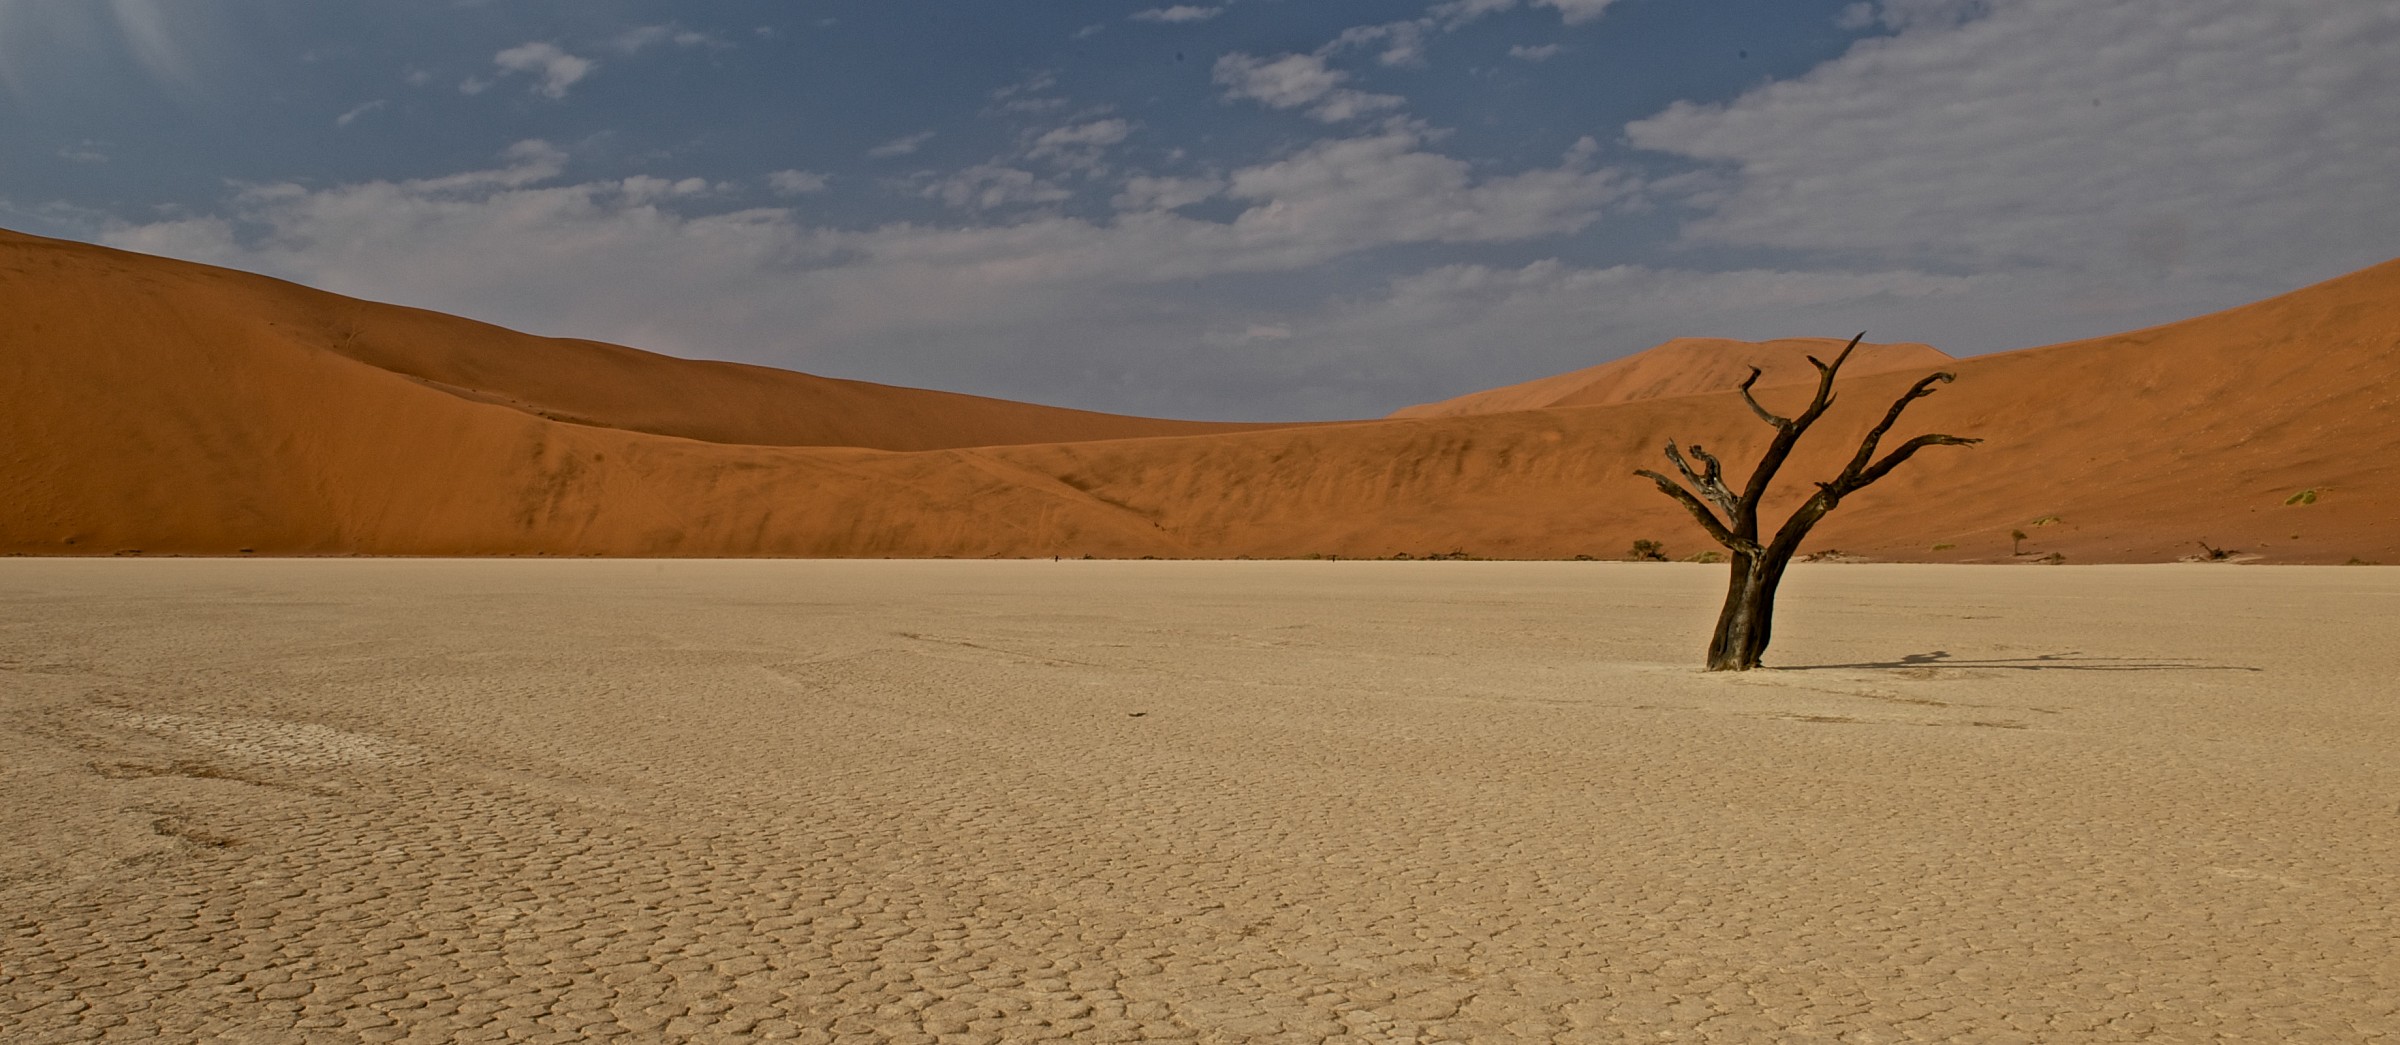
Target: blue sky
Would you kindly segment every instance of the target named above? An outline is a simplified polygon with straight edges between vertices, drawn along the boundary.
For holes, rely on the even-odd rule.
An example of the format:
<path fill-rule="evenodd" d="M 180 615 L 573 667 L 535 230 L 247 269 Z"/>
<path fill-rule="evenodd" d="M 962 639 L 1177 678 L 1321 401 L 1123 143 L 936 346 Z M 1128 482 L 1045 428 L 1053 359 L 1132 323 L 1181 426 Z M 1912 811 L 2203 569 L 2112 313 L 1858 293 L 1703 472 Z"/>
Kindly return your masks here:
<path fill-rule="evenodd" d="M 292 0 L 0 0 L 0 225 L 270 273 L 347 294 L 448 311 L 524 329 L 851 377 L 1126 412 L 1233 419 L 1350 417 L 1605 361 L 1674 336 L 1847 336 L 1926 341 L 1960 356 L 2111 332 L 2239 304 L 2400 255 L 2400 6 L 2381 0 L 1493 0 L 1149 4 L 1090 0 L 660 3 L 649 0 L 309 3 Z"/>

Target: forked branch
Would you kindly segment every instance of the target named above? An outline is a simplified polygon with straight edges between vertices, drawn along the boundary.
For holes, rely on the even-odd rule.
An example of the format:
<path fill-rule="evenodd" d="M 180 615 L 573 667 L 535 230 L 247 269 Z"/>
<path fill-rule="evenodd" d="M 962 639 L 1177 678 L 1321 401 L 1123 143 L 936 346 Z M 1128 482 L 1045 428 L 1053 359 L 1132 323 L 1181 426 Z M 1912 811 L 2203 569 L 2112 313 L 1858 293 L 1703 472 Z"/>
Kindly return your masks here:
<path fill-rule="evenodd" d="M 1839 477 L 1831 485 L 1839 488 L 1840 495 L 1851 492 L 1880 478 L 1918 449 L 1928 445 L 1966 445 L 1980 440 L 1940 435 L 1919 437 L 1881 461 L 1871 464 L 1882 437 L 1895 425 L 1909 403 L 1933 394 L 1935 384 L 1953 382 L 1956 376 L 1953 372 L 1936 372 L 1917 381 L 1892 404 L 1878 424 L 1866 434 L 1853 457 Z"/>
<path fill-rule="evenodd" d="M 1740 502 L 1754 507 L 1762 501 L 1769 486 L 1798 441 L 1834 402 L 1833 384 L 1838 371 L 1864 337 L 1863 331 L 1852 339 L 1830 364 L 1809 355 L 1808 360 L 1819 372 L 1819 380 L 1809 406 L 1797 416 L 1777 426 L 1778 431 L 1746 484 Z"/>
<path fill-rule="evenodd" d="M 1705 472 L 1696 473 L 1671 439 L 1666 445 L 1666 454 L 1693 488 L 1725 513 L 1727 524 L 1732 525 L 1738 516 L 1738 502 L 1733 492 L 1722 483 L 1722 463 L 1697 443 L 1687 447 L 1691 455 L 1700 459 L 1706 467 Z"/>
<path fill-rule="evenodd" d="M 1927 434 L 1912 438 L 1860 474 L 1850 487 L 1850 492 L 1860 489 L 1880 479 L 1924 447 L 1939 445 L 1973 445 L 1984 441 L 1978 437 L 1960 437 L 1943 434 Z"/>
<path fill-rule="evenodd" d="M 1636 470 L 1636 475 L 1650 479 L 1660 491 L 1675 500 L 1690 512 L 1712 539 L 1729 548 L 1756 552 L 1756 542 L 1736 535 L 1697 497 L 1664 474 L 1646 469 Z"/>

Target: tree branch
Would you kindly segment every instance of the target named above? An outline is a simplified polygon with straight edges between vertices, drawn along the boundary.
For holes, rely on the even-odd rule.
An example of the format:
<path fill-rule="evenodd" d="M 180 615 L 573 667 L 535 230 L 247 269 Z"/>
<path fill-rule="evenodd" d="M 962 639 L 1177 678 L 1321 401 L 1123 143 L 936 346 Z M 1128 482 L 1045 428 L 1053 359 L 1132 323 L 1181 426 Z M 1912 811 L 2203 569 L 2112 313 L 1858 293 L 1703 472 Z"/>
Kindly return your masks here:
<path fill-rule="evenodd" d="M 1970 445 L 1981 440 L 1943 435 L 1920 436 L 1879 461 L 1873 459 L 1881 438 L 1889 432 L 1909 404 L 1934 393 L 1934 384 L 1955 381 L 1955 373 L 1945 371 L 1928 375 L 1916 382 L 1892 404 L 1880 422 L 1866 434 L 1852 460 L 1832 483 L 1819 484 L 1838 498 L 1878 480 L 1918 450 L 1931 445 Z"/>
<path fill-rule="evenodd" d="M 1706 473 L 1695 473 L 1672 440 L 1666 444 L 1666 455 L 1677 467 L 1687 481 L 1712 503 L 1725 512 L 1729 526 L 1738 521 L 1738 503 L 1734 495 L 1722 482 L 1722 466 L 1720 461 L 1697 444 L 1688 447 L 1689 452 L 1703 461 L 1707 468 Z"/>
<path fill-rule="evenodd" d="M 1700 499 L 1665 475 L 1648 469 L 1639 469 L 1634 474 L 1650 479 L 1660 490 L 1683 505 L 1695 518 L 1713 539 L 1730 549 L 1755 553 L 1757 549 L 1756 543 L 1739 537 L 1730 531 L 1724 522 L 1719 520 Z"/>
<path fill-rule="evenodd" d="M 1801 437 L 1826 411 L 1835 399 L 1831 391 L 1838 371 L 1864 337 L 1863 331 L 1850 341 L 1829 365 L 1813 356 L 1807 358 L 1819 372 L 1819 381 L 1809 406 L 1801 414 L 1782 425 L 1747 482 L 1739 501 L 1753 509 L 1762 502 L 1772 481 Z"/>
<path fill-rule="evenodd" d="M 1750 369 L 1750 376 L 1742 382 L 1739 388 L 1742 398 L 1756 416 L 1777 429 L 1781 429 L 1791 424 L 1790 419 L 1784 418 L 1767 410 L 1754 397 L 1751 390 L 1754 385 L 1762 376 L 1762 371 L 1753 365 Z"/>
<path fill-rule="evenodd" d="M 1879 423 L 1864 436 L 1852 459 L 1840 475 L 1843 480 L 1854 478 L 1864 470 L 1872 459 L 1881 438 L 1894 426 L 1904 410 L 1913 401 L 1933 394 L 1932 384 L 1955 381 L 1955 374 L 1947 371 L 1930 374 L 1914 383 L 1908 390 L 1895 400 Z"/>
<path fill-rule="evenodd" d="M 1850 486 L 1851 491 L 1862 488 L 1882 478 L 1892 470 L 1924 447 L 1938 445 L 1973 445 L 1984 441 L 1978 437 L 1960 437 L 1942 434 L 1928 434 L 1913 438 L 1864 471 Z"/>
<path fill-rule="evenodd" d="M 1806 358 L 1819 372 L 1819 384 L 1810 406 L 1794 423 L 1804 429 L 1832 405 L 1835 399 L 1832 389 L 1839 370 L 1863 339 L 1866 332 L 1862 331 L 1851 339 L 1831 364 L 1826 364 L 1812 355 Z"/>

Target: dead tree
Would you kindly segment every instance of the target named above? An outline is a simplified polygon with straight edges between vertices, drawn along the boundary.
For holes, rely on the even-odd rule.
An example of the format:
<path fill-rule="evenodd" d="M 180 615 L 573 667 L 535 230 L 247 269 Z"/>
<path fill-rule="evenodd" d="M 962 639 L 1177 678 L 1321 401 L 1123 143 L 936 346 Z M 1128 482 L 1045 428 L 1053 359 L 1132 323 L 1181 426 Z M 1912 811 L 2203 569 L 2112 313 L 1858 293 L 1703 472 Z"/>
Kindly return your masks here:
<path fill-rule="evenodd" d="M 1681 448 L 1670 438 L 1664 451 L 1689 488 L 1654 470 L 1636 471 L 1689 510 L 1707 533 L 1731 552 L 1730 586 L 1708 650 L 1707 670 L 1746 670 L 1758 667 L 1770 641 L 1773 600 L 1787 566 L 1810 530 L 1846 496 L 1878 481 L 1925 446 L 1975 444 L 1981 439 L 1938 434 L 1917 435 L 1877 460 L 1878 445 L 1910 402 L 1932 394 L 1935 384 L 1955 380 L 1953 372 L 1937 372 L 1915 382 L 1866 435 L 1845 468 L 1833 480 L 1817 483 L 1818 490 L 1768 540 L 1762 543 L 1758 513 L 1772 481 L 1800 439 L 1834 402 L 1833 386 L 1837 372 L 1864 336 L 1862 331 L 1830 364 L 1808 356 L 1818 372 L 1817 388 L 1807 408 L 1795 417 L 1782 417 L 1763 407 L 1751 393 L 1762 372 L 1753 366 L 1739 393 L 1752 412 L 1777 431 L 1738 496 L 1726 483 L 1721 462 L 1697 443 Z"/>

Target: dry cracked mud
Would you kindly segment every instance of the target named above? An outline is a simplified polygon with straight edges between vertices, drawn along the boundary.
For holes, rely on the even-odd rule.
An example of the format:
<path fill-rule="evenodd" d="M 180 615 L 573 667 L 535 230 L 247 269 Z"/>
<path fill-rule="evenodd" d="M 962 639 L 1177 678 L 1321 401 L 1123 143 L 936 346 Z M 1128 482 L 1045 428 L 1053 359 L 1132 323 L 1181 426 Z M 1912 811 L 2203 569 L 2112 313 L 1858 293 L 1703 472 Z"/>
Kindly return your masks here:
<path fill-rule="evenodd" d="M 1770 671 L 1732 678 L 1693 670 L 1721 573 L 1679 565 L 1452 563 L 17 561 L 0 569 L 0 1041 L 353 1041 L 2360 1042 L 2400 1041 L 2400 831 L 2400 570 L 1806 566 L 1789 583 Z"/>

